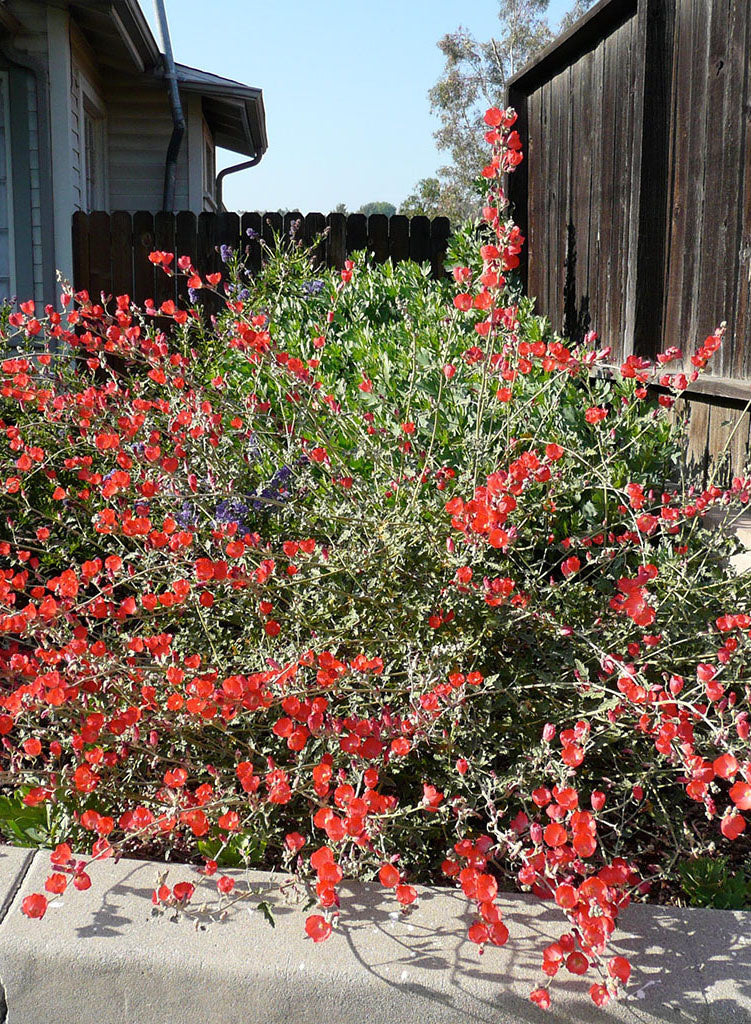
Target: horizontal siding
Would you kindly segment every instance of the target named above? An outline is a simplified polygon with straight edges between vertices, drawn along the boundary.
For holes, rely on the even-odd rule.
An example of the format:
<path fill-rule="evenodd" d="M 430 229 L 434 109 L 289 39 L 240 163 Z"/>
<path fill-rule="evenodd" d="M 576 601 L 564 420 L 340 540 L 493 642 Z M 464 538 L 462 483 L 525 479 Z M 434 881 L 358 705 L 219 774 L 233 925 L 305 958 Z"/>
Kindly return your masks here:
<path fill-rule="evenodd" d="M 134 212 L 140 210 L 155 212 L 161 209 L 164 171 L 167 149 L 172 131 L 172 120 L 165 89 L 157 84 L 153 87 L 135 83 L 132 78 L 109 81 L 106 96 L 108 119 L 108 140 L 110 209 Z M 188 141 L 185 137 L 181 150 L 177 173 L 176 209 L 189 209 L 188 172 Z"/>

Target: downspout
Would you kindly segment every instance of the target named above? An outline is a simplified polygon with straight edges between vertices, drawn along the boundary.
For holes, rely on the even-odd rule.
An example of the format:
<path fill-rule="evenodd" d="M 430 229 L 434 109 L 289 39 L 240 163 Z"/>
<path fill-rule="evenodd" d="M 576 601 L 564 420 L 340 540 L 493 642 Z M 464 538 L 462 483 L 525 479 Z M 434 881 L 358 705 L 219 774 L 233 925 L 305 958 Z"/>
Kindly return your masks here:
<path fill-rule="evenodd" d="M 174 212 L 176 191 L 177 161 L 186 128 L 179 92 L 176 71 L 169 32 L 164 0 L 154 0 L 155 9 L 159 25 L 169 97 L 173 128 L 166 156 L 162 209 L 167 212 Z"/>
<path fill-rule="evenodd" d="M 264 154 L 260 153 L 250 160 L 239 163 L 226 168 L 219 172 L 216 178 L 215 191 L 217 208 L 220 212 L 224 210 L 223 203 L 223 179 L 230 174 L 254 167 L 259 164 Z"/>

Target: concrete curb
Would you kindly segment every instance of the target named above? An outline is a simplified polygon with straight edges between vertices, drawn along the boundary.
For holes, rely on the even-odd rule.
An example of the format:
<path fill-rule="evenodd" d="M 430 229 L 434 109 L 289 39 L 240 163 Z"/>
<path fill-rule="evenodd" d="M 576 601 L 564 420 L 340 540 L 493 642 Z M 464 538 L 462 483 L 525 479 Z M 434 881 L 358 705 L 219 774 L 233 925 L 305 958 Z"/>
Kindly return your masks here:
<path fill-rule="evenodd" d="M 265 873 L 233 871 L 239 892 L 250 885 L 261 894 L 252 902 L 235 904 L 225 919 L 202 923 L 152 916 L 150 897 L 163 864 L 130 860 L 106 861 L 92 867 L 92 888 L 67 895 L 39 921 L 30 921 L 19 911 L 24 895 L 42 890 L 50 869 L 48 853 L 26 851 L 0 846 L 0 900 L 9 906 L 0 926 L 0 1024 L 346 1024 L 513 1024 L 549 1021 L 591 1024 L 610 1022 L 721 1024 L 751 1024 L 751 913 L 635 906 L 624 912 L 615 951 L 632 958 L 635 967 L 627 999 L 599 1011 L 590 1001 L 583 980 L 561 972 L 553 986 L 553 1013 L 540 1012 L 527 997 L 540 980 L 541 948 L 562 931 L 558 912 L 522 894 L 501 901 L 512 939 L 502 949 L 488 948 L 482 957 L 467 939 L 468 901 L 448 890 L 420 889 L 419 905 L 405 917 L 379 885 L 343 886 L 341 924 L 329 940 L 315 946 L 303 933 L 303 915 L 280 895 L 278 883 Z M 197 878 L 191 868 L 170 867 L 169 883 L 190 879 L 198 887 L 191 905 L 198 908 L 202 891 L 214 901 L 215 881 Z M 256 906 L 261 897 L 271 904 L 277 924 L 272 929 Z"/>

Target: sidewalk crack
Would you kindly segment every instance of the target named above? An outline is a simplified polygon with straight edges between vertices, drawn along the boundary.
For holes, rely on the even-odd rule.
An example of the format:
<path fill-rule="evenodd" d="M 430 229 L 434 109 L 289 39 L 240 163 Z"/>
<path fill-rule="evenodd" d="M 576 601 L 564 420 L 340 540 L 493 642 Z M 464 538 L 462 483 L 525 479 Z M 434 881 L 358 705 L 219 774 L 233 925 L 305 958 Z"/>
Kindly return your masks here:
<path fill-rule="evenodd" d="M 32 865 L 37 850 L 29 850 L 20 870 L 13 885 L 8 892 L 0 907 L 0 926 L 3 923 Z M 2 1024 L 2 1017 L 0 1014 L 0 1024 Z M 3 1006 L 0 1002 L 0 1010 Z"/>

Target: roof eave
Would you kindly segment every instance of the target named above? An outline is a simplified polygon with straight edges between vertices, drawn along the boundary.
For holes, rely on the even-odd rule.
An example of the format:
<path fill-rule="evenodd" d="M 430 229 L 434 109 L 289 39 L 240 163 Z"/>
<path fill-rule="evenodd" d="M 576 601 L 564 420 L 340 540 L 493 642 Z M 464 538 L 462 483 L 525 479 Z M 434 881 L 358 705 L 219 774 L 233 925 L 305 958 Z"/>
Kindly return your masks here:
<path fill-rule="evenodd" d="M 240 120 L 242 135 L 231 132 L 219 132 L 218 145 L 231 151 L 250 157 L 262 156 L 268 148 L 263 93 L 261 89 L 178 64 L 177 68 L 178 84 L 181 91 L 197 94 L 207 101 L 221 104 L 223 100 Z M 156 68 L 155 74 L 162 78 L 163 72 Z"/>
<path fill-rule="evenodd" d="M 141 55 L 147 68 L 151 68 L 161 64 L 162 56 L 158 45 L 152 33 L 149 25 L 142 11 L 138 0 L 115 0 L 109 5 L 119 16 L 135 46 Z"/>

